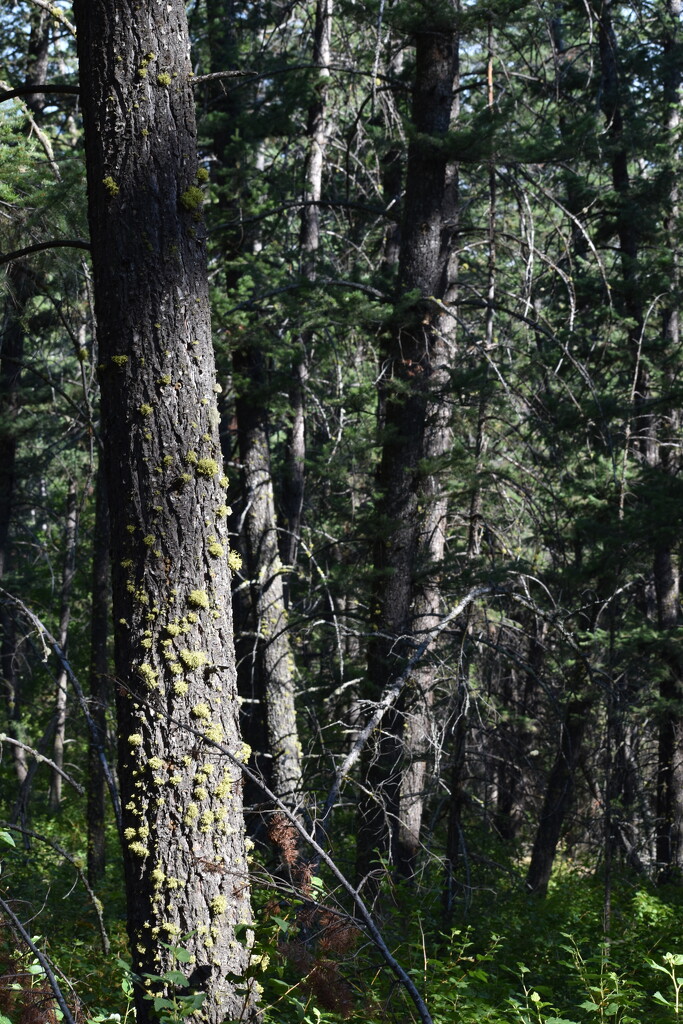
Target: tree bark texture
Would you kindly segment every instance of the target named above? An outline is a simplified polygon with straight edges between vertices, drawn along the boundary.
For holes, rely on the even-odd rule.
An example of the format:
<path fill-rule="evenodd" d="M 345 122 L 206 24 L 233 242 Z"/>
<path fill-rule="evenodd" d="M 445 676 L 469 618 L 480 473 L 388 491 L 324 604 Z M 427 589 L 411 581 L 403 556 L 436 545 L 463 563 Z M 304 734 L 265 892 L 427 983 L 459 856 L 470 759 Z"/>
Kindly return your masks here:
<path fill-rule="evenodd" d="M 243 975 L 250 952 L 235 928 L 251 921 L 239 768 L 222 756 L 210 742 L 225 744 L 239 761 L 249 756 L 239 737 L 230 595 L 225 484 L 220 465 L 215 371 L 211 339 L 201 192 L 185 7 L 181 0 L 141 5 L 128 0 L 81 0 L 75 5 L 84 120 L 102 401 L 102 430 L 110 509 L 120 786 L 124 815 L 124 849 L 130 942 L 135 972 L 160 974 L 177 963 L 163 943 L 184 946 L 194 958 L 193 982 L 206 995 L 201 1014 L 211 1024 L 233 1017 L 250 1018 L 252 999 L 235 991 L 235 979 Z M 141 986 L 136 993 L 137 1020 L 145 1024 L 155 1016 Z"/>
<path fill-rule="evenodd" d="M 380 407 L 383 411 L 383 440 L 379 479 L 380 496 L 378 532 L 374 560 L 376 574 L 374 612 L 377 634 L 368 647 L 368 672 L 371 695 L 378 695 L 403 668 L 416 628 L 422 628 L 435 614 L 434 580 L 427 582 L 431 568 L 417 565 L 442 528 L 436 467 L 424 468 L 425 462 L 442 454 L 432 446 L 448 443 L 441 432 L 447 419 L 441 407 L 445 400 L 451 321 L 438 310 L 431 297 L 448 298 L 451 240 L 455 225 L 453 178 L 446 156 L 430 139 L 445 135 L 451 126 L 458 61 L 456 29 L 439 24 L 432 32 L 420 32 L 416 38 L 416 63 L 412 118 L 417 137 L 409 145 L 399 271 L 399 296 L 411 295 L 407 308 L 397 307 L 387 340 Z M 366 757 L 367 781 L 359 806 L 357 873 L 364 878 L 381 857 L 395 856 L 401 782 L 402 708 L 397 708 L 385 719 L 383 736 Z M 417 840 L 412 823 L 402 832 L 411 849 Z M 415 721 L 423 744 L 425 723 Z M 425 569 L 424 579 L 417 584 L 419 569 Z M 415 792 L 414 780 L 406 784 Z"/>

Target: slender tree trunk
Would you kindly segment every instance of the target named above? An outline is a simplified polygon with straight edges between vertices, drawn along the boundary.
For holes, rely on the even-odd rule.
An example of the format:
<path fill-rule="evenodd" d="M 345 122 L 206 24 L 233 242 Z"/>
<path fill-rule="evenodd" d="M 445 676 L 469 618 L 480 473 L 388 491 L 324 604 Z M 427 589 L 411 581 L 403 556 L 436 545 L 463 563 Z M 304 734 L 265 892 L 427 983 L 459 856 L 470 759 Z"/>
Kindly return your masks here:
<path fill-rule="evenodd" d="M 60 599 L 60 619 L 57 639 L 62 650 L 67 654 L 69 625 L 71 616 L 71 602 L 76 565 L 76 552 L 78 521 L 77 492 L 75 482 L 70 480 L 67 496 L 65 529 L 64 534 L 64 560 Z M 53 759 L 57 768 L 62 768 L 64 761 L 64 748 L 66 732 L 67 694 L 67 677 L 65 669 L 61 669 L 57 678 L 55 701 L 55 731 L 53 745 Z M 56 769 L 53 773 L 48 799 L 48 811 L 55 815 L 60 809 L 63 777 Z"/>
<path fill-rule="evenodd" d="M 0 335 L 0 581 L 9 569 L 11 548 L 10 533 L 14 502 L 17 447 L 18 442 L 16 421 L 20 408 L 21 371 L 24 349 L 24 334 L 23 317 L 26 305 L 33 293 L 33 281 L 21 263 L 12 263 L 8 269 L 4 312 Z M 2 630 L 0 657 L 4 693 L 7 704 L 8 735 L 22 741 L 20 676 L 18 669 L 19 650 L 13 610 L 3 604 L 0 608 L 0 626 Z M 20 785 L 26 779 L 28 768 L 25 750 L 12 746 L 14 765 Z"/>
<path fill-rule="evenodd" d="M 95 514 L 92 559 L 92 588 L 91 601 L 89 690 L 90 694 L 90 713 L 96 732 L 96 737 L 90 737 L 88 758 L 89 774 L 87 792 L 87 826 L 88 830 L 87 865 L 88 880 L 92 886 L 103 878 L 106 864 L 105 812 L 106 808 L 106 782 L 98 748 L 106 745 L 106 714 L 110 699 L 109 664 L 107 645 L 109 629 L 110 599 L 109 523 L 105 476 L 101 460 L 96 477 Z"/>
<path fill-rule="evenodd" d="M 563 825 L 573 798 L 575 772 L 578 765 L 583 737 L 587 726 L 591 702 L 586 699 L 574 699 L 569 702 L 561 728 L 559 751 L 550 774 L 526 879 L 526 887 L 528 891 L 542 896 L 546 894 Z"/>
<path fill-rule="evenodd" d="M 201 1013 L 207 1024 L 253 1017 L 253 992 L 239 993 L 234 984 L 244 973 L 250 952 L 235 928 L 251 921 L 239 769 L 211 744 L 223 743 L 239 761 L 249 756 L 239 737 L 230 595 L 224 478 L 221 469 L 204 236 L 185 5 L 179 0 L 143 6 L 126 0 L 80 0 L 75 4 L 87 162 L 89 206 L 102 396 L 102 431 L 110 510 L 120 787 L 124 814 L 124 852 L 130 945 L 135 973 L 160 975 L 178 966 L 168 945 L 181 944 L 192 956 L 191 985 L 206 996 Z M 143 986 L 136 990 L 137 1022 L 148 1024 L 155 1016 Z M 153 982 L 148 992 L 165 987 Z"/>
<path fill-rule="evenodd" d="M 266 409 L 254 396 L 262 391 L 263 361 L 261 354 L 253 350 L 239 350 L 232 355 L 235 373 L 250 381 L 250 389 L 236 398 L 236 411 L 245 508 L 244 517 L 244 533 L 256 636 L 256 647 L 253 667 L 256 681 L 255 694 L 264 713 L 268 759 L 256 761 L 274 792 L 292 811 L 300 804 L 302 796 L 301 746 L 299 742 L 296 718 L 294 668 L 284 600 L 283 569 L 279 551 L 270 460 Z"/>
<path fill-rule="evenodd" d="M 399 273 L 399 295 L 416 292 L 420 295 L 411 308 L 398 314 L 384 355 L 387 371 L 380 402 L 384 412 L 384 436 L 379 474 L 381 538 L 376 544 L 374 618 L 378 629 L 368 651 L 368 674 L 372 693 L 378 696 L 403 666 L 414 630 L 414 615 L 434 615 L 434 593 L 424 595 L 430 606 L 416 607 L 418 560 L 423 548 L 425 513 L 439 493 L 439 485 L 422 469 L 439 417 L 434 414 L 444 400 L 444 374 L 449 362 L 449 340 L 453 325 L 435 307 L 432 299 L 448 297 L 451 236 L 455 226 L 451 171 L 445 154 L 427 138 L 437 139 L 449 130 L 454 104 L 454 88 L 458 64 L 458 47 L 455 29 L 440 28 L 416 35 L 416 66 L 413 99 L 413 124 L 421 138 L 410 143 L 409 150 Z M 402 712 L 399 707 L 386 716 L 378 748 L 366 754 L 363 794 L 359 802 L 357 872 L 362 879 L 385 857 L 395 855 L 401 781 Z"/>

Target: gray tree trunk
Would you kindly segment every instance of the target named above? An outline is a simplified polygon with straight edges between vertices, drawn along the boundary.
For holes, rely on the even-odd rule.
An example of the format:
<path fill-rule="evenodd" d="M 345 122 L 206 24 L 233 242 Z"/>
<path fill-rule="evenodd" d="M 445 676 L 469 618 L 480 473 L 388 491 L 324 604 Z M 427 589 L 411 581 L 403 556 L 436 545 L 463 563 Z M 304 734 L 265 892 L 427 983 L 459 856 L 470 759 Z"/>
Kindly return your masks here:
<path fill-rule="evenodd" d="M 236 928 L 251 921 L 239 768 L 211 744 L 219 741 L 241 762 L 249 756 L 239 736 L 228 560 L 226 482 L 221 472 L 215 370 L 211 338 L 204 234 L 185 5 L 179 0 L 142 5 L 126 0 L 80 0 L 75 4 L 85 137 L 102 402 L 102 431 L 110 510 L 117 711 L 129 936 L 135 972 L 159 975 L 178 964 L 165 944 L 183 946 L 193 957 L 192 986 L 206 995 L 201 1017 L 210 1024 L 253 1017 L 253 996 L 236 990 L 249 958 L 248 941 Z M 136 989 L 137 1021 L 146 1024 L 155 1017 L 143 985 Z"/>

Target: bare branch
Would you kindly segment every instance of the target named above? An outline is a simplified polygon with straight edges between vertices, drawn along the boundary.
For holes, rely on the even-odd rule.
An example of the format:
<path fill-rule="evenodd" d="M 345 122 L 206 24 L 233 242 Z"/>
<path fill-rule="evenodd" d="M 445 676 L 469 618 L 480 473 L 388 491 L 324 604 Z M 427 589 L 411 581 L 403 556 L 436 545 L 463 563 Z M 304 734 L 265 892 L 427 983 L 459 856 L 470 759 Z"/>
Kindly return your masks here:
<path fill-rule="evenodd" d="M 372 734 L 381 722 L 385 714 L 395 703 L 418 663 L 440 634 L 446 630 L 450 623 L 462 613 L 474 600 L 483 595 L 501 589 L 490 585 L 481 585 L 471 589 L 468 593 L 445 617 L 437 626 L 430 631 L 411 657 L 402 673 L 389 685 L 377 703 L 374 712 L 358 735 L 351 749 L 338 769 L 327 797 L 322 815 L 316 822 L 316 838 L 323 843 L 325 836 L 325 826 L 338 799 L 343 779 L 356 764 L 365 745 Z"/>
<path fill-rule="evenodd" d="M 47 11 L 75 37 L 76 35 L 76 28 L 56 6 L 53 2 L 48 2 L 48 0 L 29 0 L 33 5 Z"/>
<path fill-rule="evenodd" d="M 84 790 L 82 786 L 67 774 L 62 768 L 58 767 L 54 761 L 38 752 L 37 750 L 18 740 L 11 737 L 4 733 L 0 733 L 0 745 L 5 742 L 9 744 L 21 748 L 29 753 L 38 761 L 46 764 L 55 771 L 59 773 L 80 795 L 84 795 Z"/>
<path fill-rule="evenodd" d="M 4 102 L 17 97 L 36 94 L 57 94 L 80 95 L 80 87 L 78 86 L 63 84 L 50 85 L 46 84 L 37 84 L 35 85 L 23 85 L 7 90 L 0 91 L 0 102 Z"/>
<path fill-rule="evenodd" d="M 4 265 L 13 261 L 24 257 L 33 253 L 49 249 L 65 247 L 83 249 L 90 251 L 91 247 L 88 241 L 81 239 L 64 239 L 35 243 L 22 249 L 3 254 L 0 252 L 0 266 Z"/>

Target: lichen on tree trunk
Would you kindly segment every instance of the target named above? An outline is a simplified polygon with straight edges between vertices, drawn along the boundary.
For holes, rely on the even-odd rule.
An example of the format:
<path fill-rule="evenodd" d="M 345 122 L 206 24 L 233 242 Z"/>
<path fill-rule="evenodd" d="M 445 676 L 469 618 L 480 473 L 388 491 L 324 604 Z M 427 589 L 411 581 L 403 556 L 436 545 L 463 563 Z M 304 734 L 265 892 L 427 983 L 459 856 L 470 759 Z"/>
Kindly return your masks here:
<path fill-rule="evenodd" d="M 228 508 L 221 465 L 202 211 L 203 170 L 198 165 L 185 7 L 180 0 L 146 5 L 110 0 L 81 0 L 75 5 L 84 120 L 102 399 L 102 425 L 111 519 L 117 713 L 129 932 L 135 972 L 158 974 L 175 965 L 169 945 L 182 946 L 191 953 L 193 981 L 207 995 L 200 1016 L 210 1024 L 235 1016 L 250 1019 L 252 998 L 237 991 L 234 983 L 245 971 L 250 953 L 238 925 L 251 923 L 239 769 L 207 741 L 221 741 L 240 759 L 248 757 L 238 733 L 226 518 Z M 139 1022 L 151 1020 L 151 1006 L 141 985 L 135 998 Z"/>

